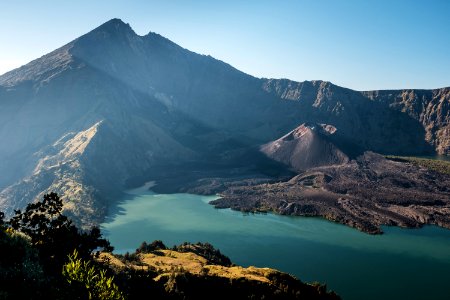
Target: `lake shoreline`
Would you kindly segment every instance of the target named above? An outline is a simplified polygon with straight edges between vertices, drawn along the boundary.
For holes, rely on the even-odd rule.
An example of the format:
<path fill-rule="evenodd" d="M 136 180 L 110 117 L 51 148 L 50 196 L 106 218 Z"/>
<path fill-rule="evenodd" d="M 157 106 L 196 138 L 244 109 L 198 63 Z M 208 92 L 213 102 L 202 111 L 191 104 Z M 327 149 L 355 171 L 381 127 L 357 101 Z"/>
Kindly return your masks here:
<path fill-rule="evenodd" d="M 109 223 L 102 224 L 108 238 L 118 253 L 133 252 L 144 241 L 162 240 L 168 246 L 180 244 L 184 242 L 209 242 L 239 265 L 246 266 L 271 267 L 293 275 L 303 281 L 310 282 L 314 281 L 325 282 L 345 299 L 392 299 L 404 298 L 421 300 L 431 295 L 435 299 L 447 299 L 443 296 L 450 294 L 450 288 L 445 283 L 449 275 L 450 265 L 450 231 L 434 226 L 428 226 L 415 230 L 392 227 L 383 227 L 387 234 L 372 236 L 344 225 L 317 218 L 303 218 L 270 214 L 244 214 L 239 211 L 215 209 L 206 202 L 217 197 L 186 194 L 157 194 L 150 191 L 145 191 L 140 194 L 125 194 L 119 206 L 123 213 L 115 216 Z M 384 294 L 382 287 L 394 291 L 391 298 Z M 418 267 L 422 272 L 411 272 Z M 364 291 L 372 291 L 370 296 Z"/>

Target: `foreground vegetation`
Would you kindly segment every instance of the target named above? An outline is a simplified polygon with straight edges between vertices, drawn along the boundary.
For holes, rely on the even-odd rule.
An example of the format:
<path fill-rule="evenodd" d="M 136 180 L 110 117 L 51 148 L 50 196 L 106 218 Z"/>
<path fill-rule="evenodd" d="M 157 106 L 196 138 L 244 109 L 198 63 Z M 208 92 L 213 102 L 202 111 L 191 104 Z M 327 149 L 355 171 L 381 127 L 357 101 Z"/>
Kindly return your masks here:
<path fill-rule="evenodd" d="M 71 281 L 72 272 L 63 272 L 63 267 L 70 261 L 69 254 L 76 252 L 76 263 L 84 265 L 89 262 L 102 251 L 111 252 L 112 248 L 107 240 L 103 239 L 98 228 L 94 228 L 88 232 L 82 232 L 65 216 L 61 214 L 63 203 L 55 192 L 44 196 L 42 201 L 29 204 L 24 212 L 17 210 L 14 216 L 8 222 L 4 222 L 4 214 L 0 213 L 0 299 L 113 299 L 106 292 L 107 286 L 103 286 L 101 291 L 96 286 L 94 293 L 91 284 L 96 281 L 103 280 L 101 275 L 107 280 L 106 273 L 100 275 L 83 269 L 77 269 L 75 275 L 80 278 L 85 278 L 85 281 Z M 106 297 L 96 297 L 103 293 Z M 93 264 L 95 269 L 99 265 Z"/>
<path fill-rule="evenodd" d="M 24 212 L 16 211 L 14 217 L 7 221 L 4 220 L 4 214 L 0 212 L 0 299 L 110 299 L 114 300 L 133 299 L 198 299 L 207 297 L 217 299 L 340 299 L 336 294 L 327 292 L 326 286 L 318 284 L 306 284 L 287 274 L 269 268 L 244 268 L 233 265 L 229 258 L 207 243 L 191 244 L 187 243 L 169 248 L 160 241 L 155 241 L 149 244 L 145 242 L 134 253 L 122 255 L 114 255 L 108 241 L 103 238 L 99 229 L 94 228 L 88 232 L 81 231 L 65 216 L 61 213 L 63 204 L 58 195 L 52 193 L 45 196 L 41 202 L 29 204 Z"/>

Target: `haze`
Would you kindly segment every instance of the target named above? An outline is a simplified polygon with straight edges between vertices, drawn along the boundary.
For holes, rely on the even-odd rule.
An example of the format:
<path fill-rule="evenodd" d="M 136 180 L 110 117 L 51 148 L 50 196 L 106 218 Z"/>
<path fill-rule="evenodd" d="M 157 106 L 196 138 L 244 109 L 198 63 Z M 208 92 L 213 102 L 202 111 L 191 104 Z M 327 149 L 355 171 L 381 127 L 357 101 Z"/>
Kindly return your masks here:
<path fill-rule="evenodd" d="M 450 81 L 450 57 L 447 52 L 450 47 L 449 22 L 450 1 L 442 1 L 312 1 L 228 1 L 224 2 L 200 1 L 191 2 L 179 1 L 89 1 L 63 2 L 46 0 L 37 2 L 29 1 L 10 1 L 3 3 L 0 12 L 0 74 L 25 64 L 59 47 L 111 18 L 119 17 L 127 22 L 141 35 L 148 33 L 148 29 L 164 36 L 188 49 L 203 54 L 208 54 L 254 76 L 261 77 L 287 78 L 298 81 L 320 79 L 357 90 L 416 88 L 438 88 L 447 86 Z"/>

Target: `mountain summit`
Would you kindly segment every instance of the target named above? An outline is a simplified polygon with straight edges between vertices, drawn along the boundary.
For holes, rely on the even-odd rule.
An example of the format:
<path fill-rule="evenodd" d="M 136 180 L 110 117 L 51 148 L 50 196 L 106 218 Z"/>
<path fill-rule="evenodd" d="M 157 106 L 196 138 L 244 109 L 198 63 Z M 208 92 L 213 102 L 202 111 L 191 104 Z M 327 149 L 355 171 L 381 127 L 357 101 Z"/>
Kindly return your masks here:
<path fill-rule="evenodd" d="M 337 129 L 329 144 L 329 138 L 319 133 L 312 140 L 320 145 L 335 145 L 343 153 L 353 156 L 366 150 L 396 154 L 450 154 L 450 88 L 429 90 L 358 92 L 321 81 L 296 82 L 288 80 L 254 78 L 217 59 L 191 52 L 155 33 L 139 37 L 129 25 L 118 19 L 113 19 L 60 48 L 0 77 L 0 204 L 0 210 L 12 211 L 50 191 L 58 192 L 66 203 L 66 210 L 85 225 L 100 222 L 111 204 L 125 188 L 168 175 L 169 170 L 208 172 L 251 173 L 265 160 L 257 151 L 260 146 L 276 139 L 302 124 L 328 124 Z M 306 143 L 300 138 L 295 149 Z M 311 162 L 305 161 L 300 165 L 307 167 Z"/>

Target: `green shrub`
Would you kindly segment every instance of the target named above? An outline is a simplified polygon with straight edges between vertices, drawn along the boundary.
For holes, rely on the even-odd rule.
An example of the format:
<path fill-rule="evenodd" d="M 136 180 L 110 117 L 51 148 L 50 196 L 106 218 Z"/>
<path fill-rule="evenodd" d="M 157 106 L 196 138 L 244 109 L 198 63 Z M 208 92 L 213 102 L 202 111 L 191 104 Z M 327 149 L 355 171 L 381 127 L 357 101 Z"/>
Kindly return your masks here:
<path fill-rule="evenodd" d="M 31 247 L 29 238 L 23 234 L 14 230 L 1 228 L 0 233 L 0 299 L 39 299 L 42 295 L 46 282 L 42 267 L 39 262 L 37 251 Z"/>
<path fill-rule="evenodd" d="M 399 162 L 408 162 L 414 164 L 414 165 L 424 167 L 431 170 L 435 171 L 439 173 L 448 174 L 450 175 L 450 162 L 441 160 L 432 159 L 417 157 L 396 156 L 390 155 L 388 155 L 384 157 L 388 158 L 387 159 Z"/>
<path fill-rule="evenodd" d="M 106 276 L 106 270 L 100 270 L 90 262 L 79 259 L 77 251 L 74 251 L 73 255 L 69 255 L 69 262 L 63 266 L 63 275 L 70 284 L 81 284 L 86 290 L 90 299 L 111 300 L 125 300 L 124 296 L 117 286 L 113 281 L 113 277 Z"/>
<path fill-rule="evenodd" d="M 225 266 L 231 266 L 232 264 L 231 260 L 226 256 L 221 253 L 220 250 L 214 248 L 211 244 L 207 243 L 203 243 L 199 242 L 194 244 L 187 242 L 183 243 L 183 244 L 173 247 L 172 250 L 180 252 L 191 252 L 200 256 L 206 259 L 209 264 L 213 264 Z"/>
<path fill-rule="evenodd" d="M 165 244 L 160 240 L 156 240 L 149 244 L 148 243 L 144 241 L 136 251 L 136 253 L 152 253 L 155 251 L 162 250 L 166 250 L 167 248 Z"/>
<path fill-rule="evenodd" d="M 41 262 L 48 273 L 60 274 L 61 266 L 67 261 L 67 256 L 76 248 L 80 257 L 84 259 L 90 259 L 91 253 L 95 250 L 102 249 L 106 251 L 112 251 L 112 248 L 107 240 L 103 239 L 100 230 L 95 227 L 88 232 L 82 232 L 74 225 L 72 221 L 62 214 L 63 202 L 56 193 L 45 194 L 42 201 L 28 204 L 25 211 L 16 210 L 15 215 L 9 220 L 8 225 L 15 230 L 23 233 L 30 237 L 31 246 L 38 251 Z"/>

